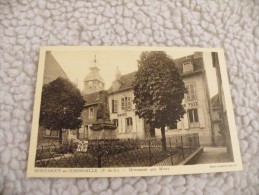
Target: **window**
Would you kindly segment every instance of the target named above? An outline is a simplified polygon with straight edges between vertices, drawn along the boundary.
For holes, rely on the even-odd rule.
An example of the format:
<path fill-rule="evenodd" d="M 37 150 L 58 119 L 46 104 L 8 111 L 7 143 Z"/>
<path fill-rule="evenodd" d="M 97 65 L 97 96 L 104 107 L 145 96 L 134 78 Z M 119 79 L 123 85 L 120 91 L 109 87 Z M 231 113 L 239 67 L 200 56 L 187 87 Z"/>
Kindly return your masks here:
<path fill-rule="evenodd" d="M 177 129 L 177 123 L 171 123 L 173 124 L 169 124 L 169 129 Z"/>
<path fill-rule="evenodd" d="M 95 108 L 91 107 L 89 109 L 89 118 L 93 118 L 94 113 L 94 109 Z"/>
<path fill-rule="evenodd" d="M 131 131 L 132 129 L 133 123 L 132 122 L 132 118 L 126 118 L 126 133 Z"/>
<path fill-rule="evenodd" d="M 118 127 L 118 119 L 113 119 L 113 122 L 116 127 Z"/>
<path fill-rule="evenodd" d="M 122 98 L 121 101 L 121 109 L 126 111 L 130 111 L 131 109 L 131 103 L 132 105 L 131 98 L 129 97 L 124 97 L 126 98 Z"/>
<path fill-rule="evenodd" d="M 125 108 L 125 102 L 123 97 L 121 100 L 121 110 L 123 110 L 124 112 Z"/>
<path fill-rule="evenodd" d="M 189 109 L 188 111 L 188 115 L 190 124 L 193 123 L 198 123 L 199 121 L 198 117 L 198 113 L 197 109 Z"/>
<path fill-rule="evenodd" d="M 89 85 L 92 85 L 94 83 L 91 81 L 89 81 Z"/>
<path fill-rule="evenodd" d="M 59 137 L 59 131 L 55 130 L 51 130 L 45 129 L 43 132 L 43 136 L 46 137 Z"/>
<path fill-rule="evenodd" d="M 183 67 L 183 73 L 192 72 L 193 72 L 193 64 L 190 62 L 184 62 L 182 63 Z"/>
<path fill-rule="evenodd" d="M 70 130 L 72 135 L 77 135 L 77 130 Z"/>
<path fill-rule="evenodd" d="M 188 83 L 190 84 L 186 84 L 187 92 L 188 90 L 186 97 L 187 100 L 190 101 L 197 99 L 196 98 L 196 88 L 194 83 Z"/>
<path fill-rule="evenodd" d="M 126 97 L 127 106 L 126 104 L 126 107 L 128 108 L 126 108 L 128 111 L 131 110 L 131 101 L 130 97 Z"/>
<path fill-rule="evenodd" d="M 117 113 L 118 111 L 118 105 L 117 100 L 112 100 L 112 111 L 113 113 Z"/>

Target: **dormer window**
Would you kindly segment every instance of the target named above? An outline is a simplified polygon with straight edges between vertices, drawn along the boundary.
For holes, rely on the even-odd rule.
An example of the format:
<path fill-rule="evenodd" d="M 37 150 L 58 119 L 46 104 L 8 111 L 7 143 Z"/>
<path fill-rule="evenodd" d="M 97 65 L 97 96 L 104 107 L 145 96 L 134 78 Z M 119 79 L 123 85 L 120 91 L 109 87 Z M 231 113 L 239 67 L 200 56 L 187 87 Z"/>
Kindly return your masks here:
<path fill-rule="evenodd" d="M 183 73 L 193 72 L 193 64 L 190 62 L 184 62 L 182 63 L 183 67 Z"/>
<path fill-rule="evenodd" d="M 93 118 L 94 114 L 94 109 L 95 108 L 91 107 L 89 109 L 89 118 Z"/>

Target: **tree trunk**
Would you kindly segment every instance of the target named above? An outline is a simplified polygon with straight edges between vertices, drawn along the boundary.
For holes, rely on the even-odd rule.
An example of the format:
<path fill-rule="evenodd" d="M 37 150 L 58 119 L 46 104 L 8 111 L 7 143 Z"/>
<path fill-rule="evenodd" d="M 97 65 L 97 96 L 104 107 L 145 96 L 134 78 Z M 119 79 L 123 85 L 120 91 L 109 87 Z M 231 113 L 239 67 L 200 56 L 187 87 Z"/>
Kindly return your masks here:
<path fill-rule="evenodd" d="M 162 140 L 161 138 L 162 143 L 162 147 L 163 151 L 166 151 L 167 150 L 166 146 L 166 142 L 165 131 L 165 126 L 162 126 L 161 128 L 161 132 Z"/>
<path fill-rule="evenodd" d="M 76 129 L 77 134 L 77 138 L 78 140 L 80 135 L 79 132 L 79 128 Z"/>
<path fill-rule="evenodd" d="M 62 142 L 62 129 L 60 129 L 59 132 L 59 143 L 61 146 Z"/>
<path fill-rule="evenodd" d="M 151 139 L 152 138 L 156 137 L 155 136 L 155 128 L 151 127 L 149 129 Z"/>

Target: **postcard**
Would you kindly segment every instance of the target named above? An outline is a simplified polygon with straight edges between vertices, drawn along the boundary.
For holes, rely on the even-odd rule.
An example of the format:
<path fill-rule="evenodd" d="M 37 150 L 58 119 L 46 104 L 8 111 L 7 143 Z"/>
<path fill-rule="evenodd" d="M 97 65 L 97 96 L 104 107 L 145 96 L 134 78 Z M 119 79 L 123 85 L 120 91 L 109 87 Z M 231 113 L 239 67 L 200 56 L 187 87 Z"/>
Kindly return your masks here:
<path fill-rule="evenodd" d="M 118 177 L 141 176 L 170 175 L 239 171 L 243 169 L 238 140 L 227 72 L 223 49 L 215 48 L 194 48 L 103 46 L 43 46 L 40 50 L 30 143 L 27 173 L 27 177 Z"/>

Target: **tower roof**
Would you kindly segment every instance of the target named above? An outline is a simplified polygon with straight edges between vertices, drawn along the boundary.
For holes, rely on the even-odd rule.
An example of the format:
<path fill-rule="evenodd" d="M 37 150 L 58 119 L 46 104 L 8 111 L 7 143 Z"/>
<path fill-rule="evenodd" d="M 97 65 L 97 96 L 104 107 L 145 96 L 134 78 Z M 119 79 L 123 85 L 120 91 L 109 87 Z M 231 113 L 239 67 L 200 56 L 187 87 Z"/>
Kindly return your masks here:
<path fill-rule="evenodd" d="M 98 71 L 94 71 L 90 70 L 92 71 L 88 74 L 86 76 L 84 79 L 84 81 L 90 81 L 97 80 L 103 83 L 104 83 L 104 81 L 102 77 L 100 75 Z"/>
<path fill-rule="evenodd" d="M 88 81 L 97 80 L 103 83 L 104 83 L 104 81 L 102 77 L 101 77 L 99 73 L 99 69 L 97 65 L 96 56 L 95 57 L 95 58 L 93 62 L 93 64 L 90 68 L 91 72 L 87 74 L 85 78 L 84 77 L 84 81 Z"/>

